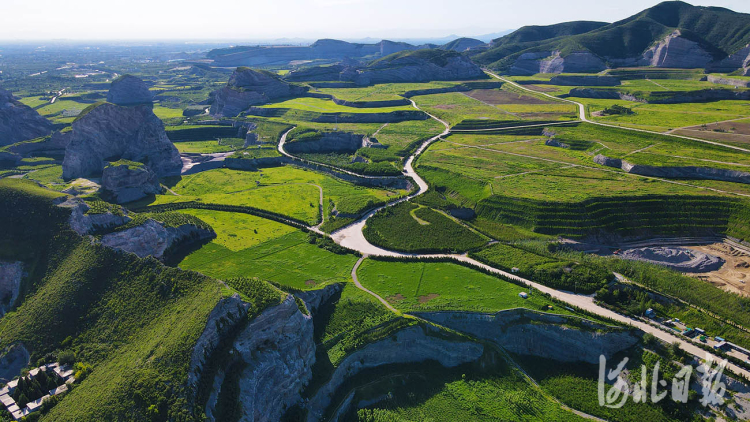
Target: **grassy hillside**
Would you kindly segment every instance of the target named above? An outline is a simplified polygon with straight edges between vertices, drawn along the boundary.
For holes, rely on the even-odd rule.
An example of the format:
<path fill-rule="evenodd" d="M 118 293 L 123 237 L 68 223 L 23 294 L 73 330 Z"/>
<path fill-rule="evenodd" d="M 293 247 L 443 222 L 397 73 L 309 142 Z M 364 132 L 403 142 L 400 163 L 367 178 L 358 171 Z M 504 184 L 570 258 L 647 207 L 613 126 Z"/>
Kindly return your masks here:
<path fill-rule="evenodd" d="M 718 60 L 742 48 L 750 42 L 750 15 L 737 13 L 727 9 L 712 7 L 698 7 L 679 1 L 667 1 L 654 6 L 628 18 L 590 31 L 577 34 L 562 34 L 564 26 L 543 27 L 534 31 L 524 28 L 497 41 L 498 46 L 474 58 L 477 62 L 500 69 L 509 65 L 521 52 L 542 51 L 561 51 L 562 55 L 576 51 L 589 51 L 598 56 L 608 58 L 626 58 L 639 56 L 655 43 L 677 29 L 681 31 L 684 37 L 697 42 Z M 559 33 L 558 38 L 551 37 Z"/>
<path fill-rule="evenodd" d="M 166 267 L 154 259 L 142 259 L 97 245 L 67 229 L 67 210 L 53 206 L 52 200 L 56 195 L 23 180 L 1 180 L 0 194 L 4 199 L 0 205 L 0 258 L 25 261 L 31 272 L 25 283 L 27 294 L 19 307 L 0 320 L 0 347 L 21 343 L 30 351 L 32 365 L 53 360 L 63 352 L 73 352 L 77 360 L 94 369 L 48 413 L 42 415 L 41 420 L 59 421 L 141 420 L 146 421 L 199 420 L 199 415 L 193 411 L 184 388 L 193 345 L 203 330 L 209 313 L 218 300 L 234 292 L 214 280 L 197 273 Z M 257 306 L 252 310 L 258 312 L 269 303 L 268 297 L 280 297 L 279 292 L 263 282 L 260 288 L 244 293 Z"/>

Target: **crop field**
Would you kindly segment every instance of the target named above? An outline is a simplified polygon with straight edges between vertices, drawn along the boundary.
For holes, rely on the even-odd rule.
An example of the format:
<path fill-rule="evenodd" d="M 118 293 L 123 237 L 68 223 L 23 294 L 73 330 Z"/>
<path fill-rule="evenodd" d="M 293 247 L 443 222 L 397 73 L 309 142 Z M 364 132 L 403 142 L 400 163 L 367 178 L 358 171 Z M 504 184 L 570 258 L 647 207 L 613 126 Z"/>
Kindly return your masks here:
<path fill-rule="evenodd" d="M 357 275 L 363 285 L 387 300 L 395 307 L 404 312 L 418 312 L 448 310 L 468 310 L 480 312 L 493 312 L 515 308 L 526 308 L 539 311 L 550 302 L 544 297 L 532 294 L 528 299 L 522 299 L 518 294 L 528 289 L 487 274 L 453 263 L 411 262 L 396 262 L 367 259 L 359 267 Z M 571 314 L 567 309 L 554 309 L 554 313 Z"/>
<path fill-rule="evenodd" d="M 220 237 L 188 255 L 178 264 L 180 268 L 199 272 L 223 280 L 235 277 L 256 277 L 282 285 L 304 290 L 320 288 L 331 283 L 351 281 L 350 271 L 357 259 L 355 255 L 338 255 L 309 243 L 308 235 L 297 230 L 281 235 L 288 229 L 274 230 L 274 223 L 269 222 L 263 231 L 257 229 L 259 225 L 253 221 L 243 221 L 238 217 L 221 217 L 221 224 L 216 231 L 223 230 Z M 228 246 L 239 248 L 243 246 L 243 239 L 248 239 L 248 243 L 255 241 L 266 240 L 249 247 L 232 251 Z M 232 219 L 242 224 L 236 226 L 231 225 Z M 258 230 L 259 234 L 255 235 L 254 230 Z"/>
<path fill-rule="evenodd" d="M 163 120 L 175 120 L 183 118 L 183 110 L 179 108 L 170 108 L 159 105 L 154 105 L 153 109 L 154 113 L 158 117 Z"/>
<path fill-rule="evenodd" d="M 228 139 L 197 141 L 176 142 L 175 145 L 180 153 L 217 153 L 234 151 L 240 148 L 244 145 L 244 139 L 236 138 L 226 138 Z"/>
<path fill-rule="evenodd" d="M 294 227 L 248 214 L 209 210 L 193 209 L 178 210 L 181 213 L 195 216 L 209 225 L 213 228 L 217 236 L 212 242 L 234 252 L 240 251 L 296 231 Z"/>
<path fill-rule="evenodd" d="M 378 84 L 365 87 L 343 88 L 317 88 L 316 91 L 323 93 L 332 95 L 339 99 L 347 101 L 375 101 L 398 100 L 403 99 L 403 94 L 409 91 L 449 87 L 457 84 L 460 82 L 442 81 L 437 81 L 426 83 L 400 83 Z"/>
<path fill-rule="evenodd" d="M 480 247 L 488 241 L 485 237 L 467 228 L 456 222 L 450 217 L 432 209 L 410 203 L 406 202 L 383 209 L 369 219 L 363 231 L 366 238 L 372 243 L 386 249 L 410 252 L 436 252 L 465 251 Z"/>
<path fill-rule="evenodd" d="M 217 204 L 249 206 L 271 211 L 313 223 L 319 222 L 320 189 L 323 188 L 323 204 L 328 204 L 331 200 L 335 203 L 341 198 L 361 197 L 364 205 L 370 200 L 377 202 L 402 194 L 405 192 L 384 190 L 353 185 L 324 174 L 288 166 L 262 169 L 256 172 L 222 169 L 212 170 L 182 177 L 171 189 L 177 194 L 157 195 L 155 199 L 143 201 L 137 205 L 155 205 L 195 201 L 210 204 Z"/>
<path fill-rule="evenodd" d="M 293 109 L 303 111 L 322 113 L 386 113 L 395 111 L 410 110 L 414 109 L 410 106 L 384 107 L 370 108 L 363 108 L 343 106 L 335 104 L 332 100 L 308 97 L 302 97 L 283 101 L 271 103 L 261 106 L 261 108 L 272 108 Z"/>

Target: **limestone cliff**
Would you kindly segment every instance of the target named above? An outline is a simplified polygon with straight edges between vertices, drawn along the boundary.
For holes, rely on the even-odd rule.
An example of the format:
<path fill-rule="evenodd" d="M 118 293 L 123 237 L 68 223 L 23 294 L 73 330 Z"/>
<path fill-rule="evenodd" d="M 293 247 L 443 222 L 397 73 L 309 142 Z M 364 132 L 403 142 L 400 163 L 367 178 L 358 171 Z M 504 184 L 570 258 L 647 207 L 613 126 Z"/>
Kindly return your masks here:
<path fill-rule="evenodd" d="M 555 76 L 550 79 L 550 84 L 568 86 L 617 86 L 621 84 L 621 82 L 618 78 L 611 76 L 585 75 L 565 75 L 563 76 Z"/>
<path fill-rule="evenodd" d="M 458 312 L 434 312 L 417 314 L 422 318 L 464 333 L 493 342 L 513 353 L 549 358 L 563 362 L 573 362 L 580 361 L 597 364 L 601 354 L 609 357 L 636 344 L 641 337 L 629 330 L 610 327 L 577 318 L 536 312 L 524 309 L 513 309 L 492 314 L 486 313 Z"/>
<path fill-rule="evenodd" d="M 18 142 L 48 135 L 52 130 L 52 123 L 45 118 L 41 116 L 33 109 L 16 100 L 11 93 L 0 88 L 0 146 L 9 145 Z"/>
<path fill-rule="evenodd" d="M 144 162 L 160 177 L 180 174 L 182 163 L 177 149 L 168 138 L 161 120 L 154 114 L 150 105 L 122 106 L 106 103 L 102 103 L 91 107 L 72 124 L 72 137 L 66 148 L 63 164 L 63 178 L 67 179 L 90 176 L 101 173 L 107 160 L 125 159 L 133 161 Z"/>
<path fill-rule="evenodd" d="M 412 82 L 424 82 L 442 80 L 463 80 L 485 78 L 486 76 L 479 66 L 474 63 L 466 56 L 453 51 L 435 50 L 417 50 L 397 53 L 383 58 L 374 62 L 363 68 L 358 69 L 348 68 L 340 75 L 340 80 L 353 82 L 359 85 L 367 85 L 381 83 Z"/>
<path fill-rule="evenodd" d="M 676 30 L 662 40 L 643 54 L 642 64 L 656 67 L 673 68 L 705 68 L 709 63 L 713 61 L 713 56 L 703 48 L 696 42 L 685 38 L 679 30 Z"/>
<path fill-rule="evenodd" d="M 132 220 L 124 209 L 122 215 L 116 215 L 109 211 L 104 213 L 93 214 L 89 214 L 90 207 L 81 199 L 77 198 L 70 198 L 58 205 L 58 206 L 71 209 L 71 214 L 68 221 L 71 228 L 82 236 L 94 233 L 96 230 L 114 228 L 127 223 Z"/>
<path fill-rule="evenodd" d="M 750 173 L 734 170 L 705 167 L 691 166 L 676 166 L 664 167 L 632 164 L 624 160 L 611 158 L 600 154 L 594 157 L 594 162 L 600 165 L 610 167 L 619 168 L 628 173 L 645 176 L 665 178 L 708 180 L 715 180 L 739 183 L 750 184 Z"/>
<path fill-rule="evenodd" d="M 215 232 L 199 228 L 189 223 L 178 227 L 167 227 L 163 224 L 149 218 L 145 223 L 134 227 L 104 235 L 101 239 L 102 245 L 127 252 L 133 253 L 142 258 L 149 256 L 159 259 L 163 258 L 166 251 L 184 241 L 208 239 L 216 236 Z"/>
<path fill-rule="evenodd" d="M 283 81 L 276 75 L 270 72 L 238 67 L 231 76 L 226 86 L 212 93 L 212 99 L 210 114 L 216 116 L 233 117 L 253 105 L 263 104 L 275 99 L 305 94 L 308 89 L 304 87 L 290 84 Z"/>
<path fill-rule="evenodd" d="M 11 309 L 19 295 L 21 282 L 24 274 L 23 266 L 23 262 L 18 261 L 14 262 L 10 262 L 0 261 L 0 318 Z"/>
<path fill-rule="evenodd" d="M 101 185 L 102 193 L 116 203 L 120 204 L 134 201 L 145 197 L 151 194 L 156 194 L 161 193 L 162 189 L 157 176 L 151 169 L 144 165 L 137 165 L 135 166 L 124 163 L 120 164 L 116 163 L 111 163 L 105 167 L 102 174 Z"/>
<path fill-rule="evenodd" d="M 410 327 L 397 332 L 394 337 L 372 343 L 350 354 L 339 364 L 328 382 L 320 388 L 309 401 L 307 422 L 319 421 L 325 411 L 331 403 L 331 398 L 338 388 L 349 378 L 366 369 L 374 368 L 385 365 L 433 360 L 446 367 L 453 367 L 463 363 L 475 361 L 482 355 L 484 348 L 481 344 L 469 341 L 450 340 L 436 334 L 439 329 L 425 324 Z"/>
<path fill-rule="evenodd" d="M 558 51 L 549 51 L 545 52 L 532 52 L 521 54 L 511 66 L 509 71 L 511 75 L 531 75 L 539 73 L 578 73 L 599 72 L 607 68 L 606 63 L 600 58 L 589 52 L 583 51 L 570 53 L 564 56 Z"/>
<path fill-rule="evenodd" d="M 730 77 L 726 77 L 713 75 L 708 75 L 706 78 L 707 81 L 712 83 L 731 86 L 736 87 L 750 88 L 750 81 L 743 79 L 739 79 Z"/>

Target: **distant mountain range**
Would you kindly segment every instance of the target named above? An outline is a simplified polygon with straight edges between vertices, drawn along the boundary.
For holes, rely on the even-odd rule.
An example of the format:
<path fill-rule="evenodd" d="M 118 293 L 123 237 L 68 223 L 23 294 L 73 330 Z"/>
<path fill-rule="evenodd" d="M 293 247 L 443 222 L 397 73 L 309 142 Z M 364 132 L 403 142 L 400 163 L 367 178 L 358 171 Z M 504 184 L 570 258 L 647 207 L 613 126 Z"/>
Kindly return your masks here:
<path fill-rule="evenodd" d="M 286 66 L 308 62 L 369 61 L 407 50 L 434 49 L 451 50 L 467 54 L 478 64 L 500 72 L 522 75 L 541 73 L 592 73 L 616 67 L 649 66 L 667 68 L 703 68 L 712 71 L 750 75 L 750 14 L 738 13 L 724 8 L 695 6 L 679 1 L 666 1 L 616 23 L 584 21 L 567 22 L 546 26 L 526 26 L 486 43 L 482 39 L 468 38 L 456 38 L 439 45 L 434 43 L 416 44 L 384 40 L 376 43 L 357 43 L 328 39 L 319 40 L 306 47 L 272 46 L 237 47 L 212 50 L 206 55 L 218 66 Z"/>
<path fill-rule="evenodd" d="M 476 62 L 496 70 L 519 74 L 570 72 L 597 72 L 609 67 L 642 66 L 685 68 L 706 68 L 728 72 L 739 71 L 746 74 L 750 55 L 750 15 L 734 12 L 725 8 L 695 6 L 679 1 L 667 1 L 659 4 L 621 21 L 609 24 L 601 22 L 570 22 L 547 26 L 532 26 L 524 27 L 506 36 L 493 40 L 487 50 L 472 57 Z"/>

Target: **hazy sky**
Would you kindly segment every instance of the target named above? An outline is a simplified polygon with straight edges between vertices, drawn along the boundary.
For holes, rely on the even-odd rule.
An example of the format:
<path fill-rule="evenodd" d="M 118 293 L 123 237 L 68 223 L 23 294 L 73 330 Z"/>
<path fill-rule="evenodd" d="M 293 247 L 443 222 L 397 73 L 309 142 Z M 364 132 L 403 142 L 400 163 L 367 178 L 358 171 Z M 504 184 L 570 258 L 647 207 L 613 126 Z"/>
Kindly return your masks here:
<path fill-rule="evenodd" d="M 455 34 L 463 36 L 478 35 L 534 24 L 549 24 L 572 20 L 617 21 L 655 4 L 656 0 L 372 0 L 134 0 L 117 1 L 86 0 L 0 0 L 0 40 L 46 39 L 76 39 L 91 40 L 124 39 L 247 39 L 290 37 L 318 38 L 323 37 L 363 37 L 386 38 L 409 37 L 437 37 Z M 708 0 L 704 2 L 690 1 L 695 4 L 727 7 L 739 12 L 750 13 L 750 0 Z"/>

